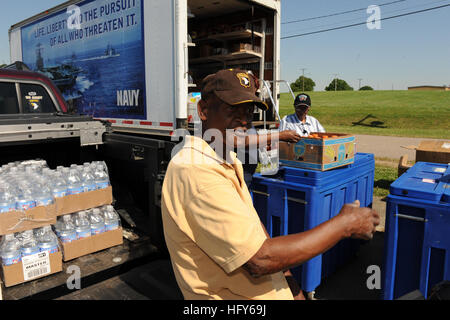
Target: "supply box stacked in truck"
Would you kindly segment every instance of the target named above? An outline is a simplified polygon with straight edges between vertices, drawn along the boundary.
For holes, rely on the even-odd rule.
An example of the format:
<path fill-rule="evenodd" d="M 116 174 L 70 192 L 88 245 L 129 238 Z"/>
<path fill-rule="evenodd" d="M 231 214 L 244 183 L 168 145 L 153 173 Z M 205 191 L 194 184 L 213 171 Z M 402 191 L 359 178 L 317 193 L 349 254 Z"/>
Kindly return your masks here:
<path fill-rule="evenodd" d="M 16 62 L 16 68 L 27 66 L 36 73 L 24 75 L 25 83 L 35 83 L 39 75 L 49 77 L 53 82 L 41 84 L 55 106 L 55 110 L 36 109 L 36 113 L 28 114 L 25 107 L 32 106 L 32 100 L 45 94 L 24 87 L 13 75 L 19 71 L 0 70 L 0 86 L 9 87 L 9 91 L 1 89 L 1 95 L 10 92 L 17 103 L 0 99 L 7 108 L 0 108 L 0 128 L 0 149 L 3 155 L 0 164 L 38 158 L 46 160 L 50 168 L 93 161 L 105 161 L 109 171 L 113 193 L 113 204 L 121 216 L 124 232 L 130 231 L 123 245 L 94 254 L 96 265 L 77 259 L 70 262 L 80 266 L 83 275 L 90 284 L 106 276 L 92 277 L 101 272 L 107 274 L 122 272 L 165 251 L 160 209 L 161 187 L 172 150 L 178 142 L 171 135 L 177 128 L 189 129 L 195 116 L 195 103 L 199 97 L 201 78 L 224 68 L 240 68 L 249 70 L 260 79 L 271 83 L 270 96 L 278 97 L 280 2 L 273 0 L 219 0 L 214 2 L 202 0 L 120 0 L 80 1 L 69 1 L 16 24 L 9 30 L 11 62 Z M 56 297 L 68 277 L 63 272 L 40 280 L 37 284 L 33 280 L 22 287 L 12 287 L 2 293 L 4 297 L 17 299 L 31 295 L 43 297 Z M 274 120 L 278 103 L 276 98 L 267 114 L 255 113 L 255 120 Z M 119 257 L 123 260 L 120 264 L 114 263 L 112 257 Z M 22 93 L 31 93 L 28 100 Z"/>
<path fill-rule="evenodd" d="M 193 119 L 195 110 L 188 111 L 188 98 L 200 90 L 199 83 L 204 76 L 224 68 L 241 68 L 249 70 L 261 80 L 276 81 L 279 77 L 279 1 L 257 0 L 229 0 L 225 1 L 185 0 L 158 1 L 126 0 L 116 1 L 106 0 L 86 1 L 70 1 L 13 26 L 10 31 L 11 59 L 22 61 L 33 70 L 47 74 L 60 89 L 71 106 L 78 112 L 111 122 L 115 130 L 167 135 L 177 128 L 184 127 Z M 273 109 L 264 116 L 268 121 L 276 114 Z M 275 84 L 270 95 L 276 97 L 278 92 Z M 255 120 L 263 120 L 263 114 L 255 114 Z"/>

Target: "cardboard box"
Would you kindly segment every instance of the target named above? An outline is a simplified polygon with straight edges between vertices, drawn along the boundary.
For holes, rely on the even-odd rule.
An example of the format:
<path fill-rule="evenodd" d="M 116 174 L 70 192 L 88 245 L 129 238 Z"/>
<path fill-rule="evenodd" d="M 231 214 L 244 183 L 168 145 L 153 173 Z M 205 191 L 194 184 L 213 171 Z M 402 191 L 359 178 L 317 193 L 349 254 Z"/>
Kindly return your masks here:
<path fill-rule="evenodd" d="M 314 170 L 324 171 L 351 164 L 354 162 L 355 150 L 355 137 L 352 135 L 336 133 L 310 133 L 317 135 L 319 138 L 302 138 L 297 144 L 282 142 L 279 143 L 279 152 L 280 164 L 288 166 Z"/>
<path fill-rule="evenodd" d="M 450 141 L 442 141 L 424 140 L 420 142 L 419 146 L 407 146 L 403 148 L 412 150 L 416 150 L 416 162 L 424 162 L 441 163 L 446 164 L 450 163 Z"/>
<path fill-rule="evenodd" d="M 0 214 L 0 235 L 10 234 L 11 233 L 20 232 L 37 228 L 56 223 L 56 206 L 57 205 L 53 204 L 48 206 L 41 206 L 37 207 L 24 211 L 13 211 L 5 213 Z"/>
<path fill-rule="evenodd" d="M 2 266 L 2 275 L 3 281 L 6 287 L 12 286 L 40 278 L 62 271 L 62 256 L 61 252 L 51 253 L 47 252 L 40 252 L 24 258 L 21 262 L 8 266 Z"/>
<path fill-rule="evenodd" d="M 255 52 L 260 53 L 261 51 L 261 50 L 260 46 L 256 46 L 256 45 L 253 46 L 249 43 L 234 43 L 231 48 L 232 52 L 252 51 Z"/>
<path fill-rule="evenodd" d="M 67 261 L 92 253 L 106 249 L 123 243 L 123 232 L 121 226 L 118 229 L 91 236 L 86 238 L 73 241 L 69 243 L 60 243 L 63 253 L 63 260 Z"/>
<path fill-rule="evenodd" d="M 71 195 L 56 199 L 56 216 L 59 216 L 69 214 L 80 211 L 98 207 L 111 204 L 113 199 L 112 196 L 112 188 L 110 185 L 108 188 L 87 192 L 82 193 L 75 195 Z"/>

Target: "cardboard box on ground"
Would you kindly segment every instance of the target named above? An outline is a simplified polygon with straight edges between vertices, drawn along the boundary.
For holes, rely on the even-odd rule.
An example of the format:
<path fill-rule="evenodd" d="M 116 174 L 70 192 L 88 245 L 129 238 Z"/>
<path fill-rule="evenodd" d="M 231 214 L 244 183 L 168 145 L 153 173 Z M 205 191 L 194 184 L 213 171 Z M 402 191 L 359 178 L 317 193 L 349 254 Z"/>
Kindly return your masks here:
<path fill-rule="evenodd" d="M 450 141 L 423 140 L 419 144 L 419 146 L 403 146 L 403 148 L 411 150 L 416 150 L 416 162 L 422 162 L 441 163 L 446 164 L 450 163 Z M 400 159 L 398 167 L 398 175 L 400 176 L 410 168 L 411 168 L 411 165 L 408 165 L 408 157 L 405 153 Z"/>

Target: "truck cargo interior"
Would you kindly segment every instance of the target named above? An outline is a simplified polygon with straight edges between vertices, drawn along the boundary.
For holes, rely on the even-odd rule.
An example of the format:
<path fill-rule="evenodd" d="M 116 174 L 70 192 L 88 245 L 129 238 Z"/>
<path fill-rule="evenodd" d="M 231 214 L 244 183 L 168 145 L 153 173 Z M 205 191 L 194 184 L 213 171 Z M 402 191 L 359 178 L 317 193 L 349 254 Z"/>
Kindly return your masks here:
<path fill-rule="evenodd" d="M 230 68 L 238 68 L 251 71 L 258 79 L 267 81 L 267 86 L 271 88 L 274 77 L 273 62 L 274 54 L 274 11 L 249 1 L 236 0 L 216 1 L 188 0 L 188 35 L 189 57 L 189 94 L 199 91 L 201 81 L 204 77 L 221 69 Z M 265 90 L 264 84 L 261 84 L 260 95 L 272 109 L 265 114 L 255 109 L 254 121 L 262 121 L 265 115 L 266 120 L 276 120 L 272 102 Z"/>

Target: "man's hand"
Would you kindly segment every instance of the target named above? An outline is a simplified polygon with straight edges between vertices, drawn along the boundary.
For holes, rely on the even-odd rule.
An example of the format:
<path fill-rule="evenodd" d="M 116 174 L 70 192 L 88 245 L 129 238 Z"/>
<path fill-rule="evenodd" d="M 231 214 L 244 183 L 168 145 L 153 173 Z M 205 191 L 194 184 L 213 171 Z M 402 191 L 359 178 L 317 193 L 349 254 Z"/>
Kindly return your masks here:
<path fill-rule="evenodd" d="M 349 236 L 352 238 L 368 240 L 372 239 L 374 234 L 376 230 L 376 226 L 380 224 L 380 218 L 377 212 L 370 208 L 360 208 L 360 203 L 357 199 L 356 201 L 350 204 L 345 204 L 341 210 L 339 214 L 342 218 L 348 219 L 349 232 Z"/>
<path fill-rule="evenodd" d="M 287 130 L 279 133 L 279 140 L 281 141 L 294 143 L 298 142 L 301 138 L 301 136 L 297 134 L 295 130 Z"/>

